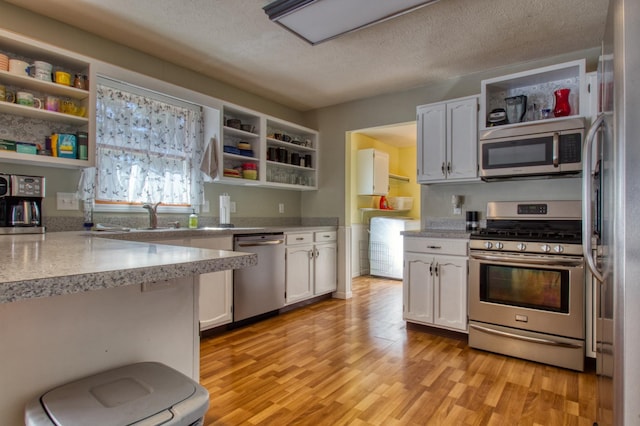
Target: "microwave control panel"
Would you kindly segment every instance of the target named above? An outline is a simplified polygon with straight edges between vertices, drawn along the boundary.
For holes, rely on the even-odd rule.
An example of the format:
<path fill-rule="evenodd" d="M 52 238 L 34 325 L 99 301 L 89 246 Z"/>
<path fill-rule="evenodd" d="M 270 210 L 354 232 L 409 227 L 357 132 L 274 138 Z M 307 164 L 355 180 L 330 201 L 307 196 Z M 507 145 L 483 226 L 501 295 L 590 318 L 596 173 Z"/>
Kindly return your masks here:
<path fill-rule="evenodd" d="M 559 140 L 559 161 L 561 164 L 574 163 L 581 163 L 581 145 L 582 147 L 581 133 L 571 133 L 569 134 L 560 135 Z"/>

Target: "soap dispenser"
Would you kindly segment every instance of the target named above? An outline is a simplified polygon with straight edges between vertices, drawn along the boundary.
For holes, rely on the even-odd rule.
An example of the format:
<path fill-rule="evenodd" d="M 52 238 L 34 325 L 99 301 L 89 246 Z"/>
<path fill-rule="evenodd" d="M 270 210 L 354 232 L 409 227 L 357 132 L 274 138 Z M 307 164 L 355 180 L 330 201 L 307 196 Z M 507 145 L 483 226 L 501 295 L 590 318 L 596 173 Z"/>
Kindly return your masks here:
<path fill-rule="evenodd" d="M 196 213 L 194 208 L 192 211 L 192 213 L 189 217 L 188 226 L 190 229 L 194 229 L 198 228 L 198 217 Z"/>

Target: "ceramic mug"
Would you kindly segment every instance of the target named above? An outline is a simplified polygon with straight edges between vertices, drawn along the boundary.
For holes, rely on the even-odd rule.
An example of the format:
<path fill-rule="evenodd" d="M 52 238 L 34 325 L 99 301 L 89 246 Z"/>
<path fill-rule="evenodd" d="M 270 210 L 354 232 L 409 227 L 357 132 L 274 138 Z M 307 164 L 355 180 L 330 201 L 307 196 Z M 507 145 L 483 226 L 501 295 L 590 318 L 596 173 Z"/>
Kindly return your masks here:
<path fill-rule="evenodd" d="M 52 66 L 51 64 L 43 61 L 34 61 L 34 64 L 29 66 L 30 74 L 35 78 L 39 80 L 51 82 L 52 80 L 51 78 Z"/>
<path fill-rule="evenodd" d="M 27 62 L 15 59 L 10 59 L 9 62 L 9 72 L 13 74 L 27 76 L 29 75 L 28 71 L 29 65 Z"/>
<path fill-rule="evenodd" d="M 60 110 L 60 98 L 55 96 L 48 95 L 45 99 L 45 109 L 49 111 L 59 112 Z"/>
<path fill-rule="evenodd" d="M 45 108 L 44 107 L 44 101 L 40 98 L 33 97 L 33 104 L 34 108 L 41 109 Z"/>
<path fill-rule="evenodd" d="M 56 71 L 55 74 L 55 81 L 56 83 L 65 85 L 70 86 L 71 84 L 71 77 L 69 73 L 61 71 Z"/>
<path fill-rule="evenodd" d="M 32 107 L 34 106 L 34 97 L 32 93 L 21 91 L 20 91 L 16 93 L 16 103 L 22 105 Z"/>

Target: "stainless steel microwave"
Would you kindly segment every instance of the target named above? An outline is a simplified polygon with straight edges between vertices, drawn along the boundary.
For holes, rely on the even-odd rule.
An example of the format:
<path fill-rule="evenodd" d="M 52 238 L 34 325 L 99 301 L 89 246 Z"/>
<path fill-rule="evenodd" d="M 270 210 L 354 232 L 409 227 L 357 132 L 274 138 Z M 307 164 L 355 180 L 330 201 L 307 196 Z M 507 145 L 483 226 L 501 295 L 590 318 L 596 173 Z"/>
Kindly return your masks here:
<path fill-rule="evenodd" d="M 480 177 L 485 180 L 530 176 L 549 176 L 563 174 L 580 173 L 582 168 L 582 145 L 585 129 L 585 122 L 583 118 L 569 118 L 571 119 L 533 122 L 527 125 L 511 126 L 505 128 L 495 127 L 481 132 L 479 152 L 480 158 Z"/>

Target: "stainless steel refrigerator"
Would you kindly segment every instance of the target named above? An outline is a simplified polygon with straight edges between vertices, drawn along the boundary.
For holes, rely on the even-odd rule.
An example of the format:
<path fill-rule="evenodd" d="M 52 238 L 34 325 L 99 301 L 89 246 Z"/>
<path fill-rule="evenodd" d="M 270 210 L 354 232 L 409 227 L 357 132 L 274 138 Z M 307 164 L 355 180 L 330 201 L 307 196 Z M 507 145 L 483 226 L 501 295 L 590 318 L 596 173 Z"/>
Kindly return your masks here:
<path fill-rule="evenodd" d="M 596 356 L 598 380 L 597 403 L 597 426 L 616 425 L 640 425 L 640 52 L 637 47 L 640 39 L 640 0 L 611 0 L 598 72 L 599 106 L 600 112 L 585 140 L 583 163 L 583 209 L 585 257 L 597 285 L 596 298 Z"/>

